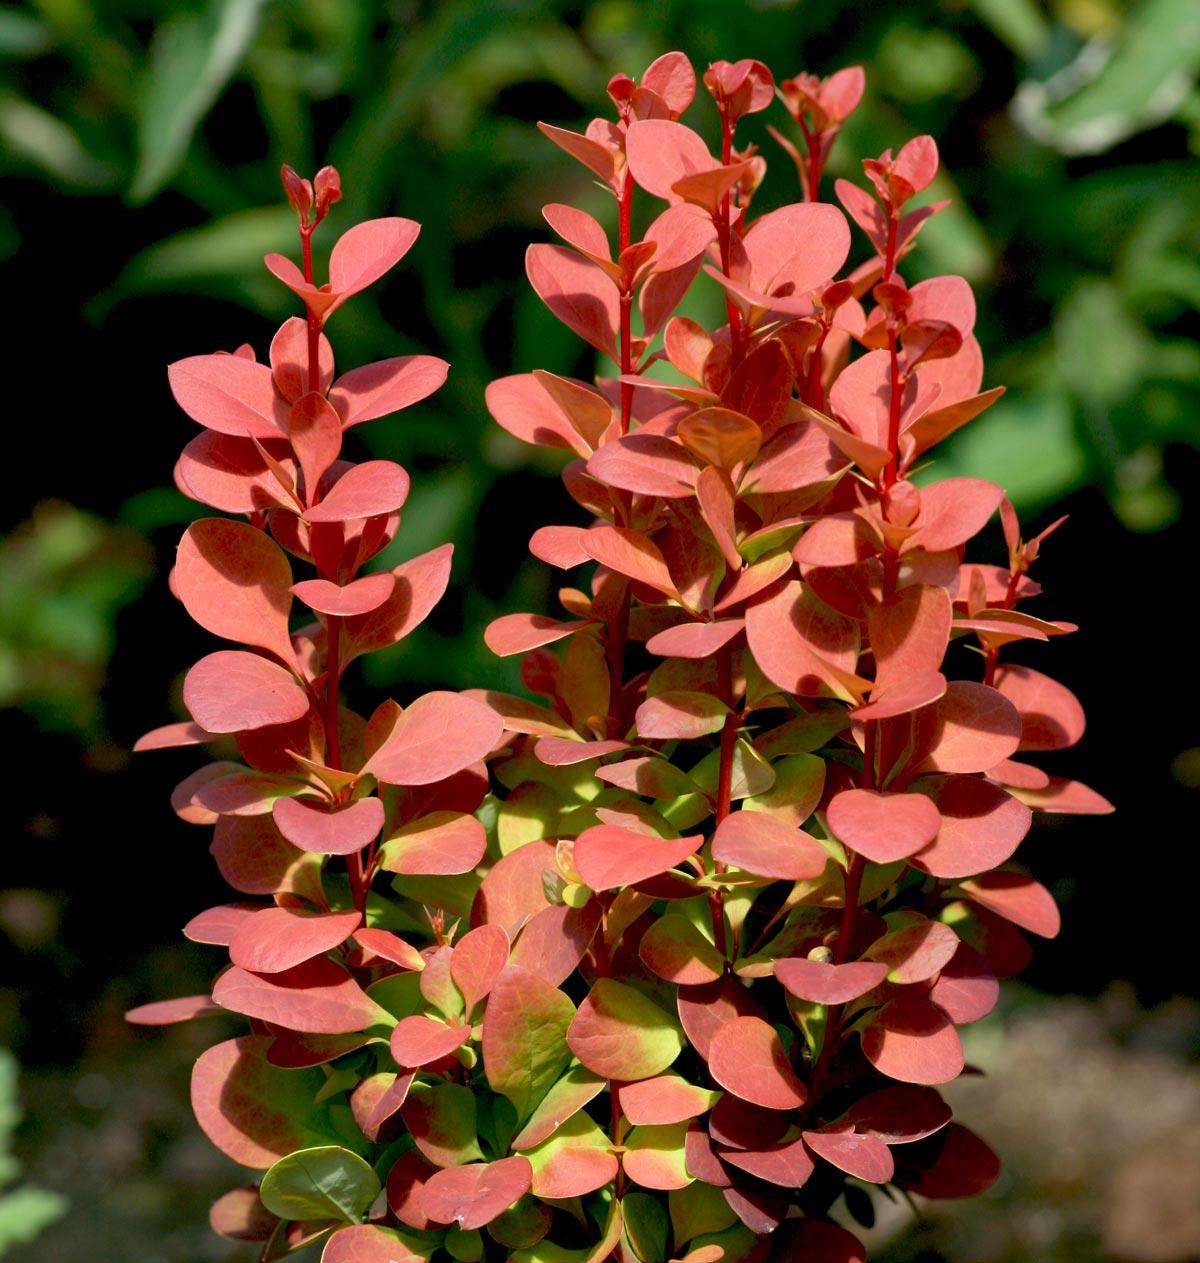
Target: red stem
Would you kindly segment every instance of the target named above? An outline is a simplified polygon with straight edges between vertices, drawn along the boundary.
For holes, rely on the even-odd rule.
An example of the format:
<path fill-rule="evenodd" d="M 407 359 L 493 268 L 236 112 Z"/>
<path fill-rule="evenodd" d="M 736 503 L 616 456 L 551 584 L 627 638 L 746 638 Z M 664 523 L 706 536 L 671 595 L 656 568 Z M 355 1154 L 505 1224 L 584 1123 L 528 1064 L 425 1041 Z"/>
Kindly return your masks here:
<path fill-rule="evenodd" d="M 631 313 L 633 296 L 632 289 L 623 287 L 620 298 L 620 349 L 622 378 L 633 372 L 632 354 Z M 631 244 L 631 224 L 634 183 L 627 170 L 619 201 L 618 258 Z M 622 380 L 620 387 L 620 421 L 622 434 L 628 433 L 630 425 L 633 394 L 633 385 Z"/>
<path fill-rule="evenodd" d="M 731 276 L 731 191 L 726 191 L 721 200 L 716 224 L 723 275 Z M 736 368 L 741 361 L 744 351 L 744 340 L 741 314 L 732 295 L 725 290 L 725 301 L 731 341 L 732 367 Z M 722 164 L 727 167 L 731 164 L 734 127 L 729 120 L 725 108 L 721 104 L 722 142 Z"/>

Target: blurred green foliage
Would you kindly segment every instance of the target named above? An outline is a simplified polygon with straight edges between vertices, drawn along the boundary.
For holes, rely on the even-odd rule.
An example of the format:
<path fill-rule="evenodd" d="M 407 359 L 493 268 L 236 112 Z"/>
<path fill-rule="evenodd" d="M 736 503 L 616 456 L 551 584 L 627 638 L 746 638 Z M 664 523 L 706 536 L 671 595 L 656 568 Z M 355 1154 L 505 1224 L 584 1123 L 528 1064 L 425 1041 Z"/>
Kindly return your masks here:
<path fill-rule="evenodd" d="M 863 62 L 869 95 L 836 149 L 832 175 L 859 176 L 857 160 L 926 129 L 937 137 L 947 166 L 933 195 L 954 197 L 953 209 L 930 223 L 913 264 L 914 277 L 956 270 L 977 285 L 989 383 L 1008 383 L 1005 400 L 947 448 L 942 472 L 976 472 L 1005 483 L 1022 509 L 1042 509 L 1080 485 L 1100 484 L 1129 528 L 1153 531 L 1175 517 L 1177 494 L 1162 475 L 1165 444 L 1198 444 L 1200 258 L 1200 4 L 1187 0 L 921 0 L 902 5 L 863 5 L 844 0 L 170 0 L 35 0 L 0 12 L 0 173 L 48 186 L 77 206 L 124 204 L 161 234 L 112 266 L 84 311 L 101 327 L 118 307 L 192 294 L 250 307 L 262 323 L 233 315 L 219 326 L 229 347 L 252 333 L 260 351 L 293 300 L 260 266 L 264 251 L 289 248 L 292 226 L 276 181 L 282 160 L 305 172 L 335 162 L 348 195 L 341 223 L 397 209 L 425 224 L 404 276 L 336 321 L 332 334 L 343 364 L 426 348 L 452 360 L 451 384 L 427 406 L 369 431 L 364 440 L 411 464 L 417 477 L 396 559 L 451 537 L 458 542 L 457 582 L 467 582 L 458 625 L 427 630 L 374 671 L 458 685 L 497 682 L 507 670 L 483 650 L 477 628 L 498 611 L 547 602 L 540 571 L 515 559 L 500 567 L 505 582 L 479 583 L 478 547 L 494 485 L 539 460 L 490 425 L 481 398 L 491 376 L 538 366 L 587 374 L 574 343 L 525 286 L 520 258 L 546 200 L 583 201 L 604 216 L 612 211 L 575 166 L 533 130 L 537 117 L 574 127 L 604 108 L 604 84 L 615 69 L 638 71 L 666 48 L 683 47 L 699 66 L 716 57 L 761 56 L 781 76 Z M 127 503 L 121 519 L 142 530 L 186 520 L 193 507 L 166 493 L 142 494 Z M 763 201 L 796 197 L 789 164 L 762 132 L 759 137 L 774 166 Z M 24 225 L 0 211 L 0 256 L 20 251 Z M 167 470 L 174 443 L 163 430 L 160 469 Z M 782 109 L 762 118 L 786 127 Z"/>
<path fill-rule="evenodd" d="M 103 723 L 99 697 L 115 637 L 115 614 L 140 593 L 153 573 L 152 550 L 135 531 L 115 526 L 64 503 L 49 502 L 38 505 L 31 519 L 0 542 L 0 707 L 18 705 L 33 715 L 43 730 L 69 733 L 84 740 L 100 736 Z"/>
<path fill-rule="evenodd" d="M 17 1064 L 7 1051 L 0 1049 L 0 1255 L 5 1254 L 11 1245 L 30 1243 L 46 1227 L 65 1214 L 66 1202 L 60 1195 L 31 1185 L 6 1188 L 20 1176 L 21 1168 L 10 1153 L 12 1134 L 21 1118 L 17 1100 Z"/>

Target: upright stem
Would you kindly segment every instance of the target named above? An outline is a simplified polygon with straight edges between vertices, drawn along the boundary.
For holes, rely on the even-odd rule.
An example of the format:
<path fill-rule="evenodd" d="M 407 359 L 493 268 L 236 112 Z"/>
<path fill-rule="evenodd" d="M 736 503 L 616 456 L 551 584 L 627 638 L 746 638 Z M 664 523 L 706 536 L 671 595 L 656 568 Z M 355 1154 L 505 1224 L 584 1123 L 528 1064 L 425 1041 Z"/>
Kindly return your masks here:
<path fill-rule="evenodd" d="M 325 742 L 325 765 L 334 770 L 342 769 L 339 727 L 340 684 L 341 674 L 341 637 L 342 621 L 339 617 L 327 614 L 324 618 L 326 630 L 326 668 L 322 714 Z M 307 313 L 307 387 L 309 392 L 320 392 L 320 340 L 322 320 L 309 309 Z M 368 884 L 367 863 L 359 851 L 348 857 L 348 869 L 354 905 L 360 912 L 364 910 Z M 312 235 L 316 222 L 300 228 L 304 278 L 309 284 L 313 283 Z M 311 503 L 315 495 L 316 488 L 308 488 L 308 497 Z"/>
<path fill-rule="evenodd" d="M 620 298 L 620 349 L 622 378 L 626 377 L 633 372 L 632 352 L 631 313 L 633 296 L 632 289 L 623 287 Z M 631 224 L 634 183 L 627 169 L 619 201 L 618 258 L 631 244 Z M 633 385 L 623 380 L 620 385 L 620 422 L 622 435 L 628 433 L 631 420 Z"/>
<path fill-rule="evenodd" d="M 716 224 L 722 271 L 725 276 L 731 276 L 731 191 L 726 191 L 721 200 Z M 743 357 L 744 343 L 741 313 L 732 295 L 725 290 L 725 301 L 731 341 L 732 365 L 735 369 Z M 722 104 L 721 108 L 722 138 L 722 165 L 727 166 L 731 165 L 734 128 Z"/>

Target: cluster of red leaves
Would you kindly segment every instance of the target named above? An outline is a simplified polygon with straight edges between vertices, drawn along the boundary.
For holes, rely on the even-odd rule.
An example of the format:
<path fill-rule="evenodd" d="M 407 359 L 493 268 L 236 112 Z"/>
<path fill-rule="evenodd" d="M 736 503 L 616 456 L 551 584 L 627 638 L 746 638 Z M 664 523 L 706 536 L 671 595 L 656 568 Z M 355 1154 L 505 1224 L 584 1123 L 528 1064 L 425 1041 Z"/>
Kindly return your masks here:
<path fill-rule="evenodd" d="M 395 532 L 408 481 L 396 464 L 340 460 L 343 430 L 417 401 L 439 385 L 446 366 L 422 357 L 373 365 L 335 379 L 322 325 L 343 300 L 383 274 L 414 241 L 416 225 L 388 219 L 354 227 L 332 248 L 329 285 L 314 285 L 309 237 L 337 194 L 336 176 L 284 180 L 300 218 L 304 270 L 271 255 L 267 266 L 305 301 L 307 317 L 283 325 L 266 368 L 247 351 L 185 360 L 170 371 L 177 400 L 204 427 L 176 470 L 186 493 L 249 522 L 206 518 L 184 536 L 174 590 L 203 627 L 249 648 L 210 654 L 189 673 L 184 697 L 194 721 L 149 736 L 146 747 L 234 737 L 242 762 L 221 761 L 188 778 L 175 794 L 181 816 L 216 826 L 212 851 L 229 883 L 249 900 L 199 914 L 186 933 L 229 948 L 231 964 L 207 996 L 148 1006 L 133 1018 L 158 1023 L 225 1009 L 251 1018 L 252 1034 L 214 1047 L 197 1064 L 192 1096 L 201 1126 L 228 1155 L 267 1174 L 214 1207 L 214 1226 L 277 1257 L 322 1238 L 325 1263 L 501 1258 L 523 1263 L 735 1263 L 773 1258 L 853 1263 L 864 1251 L 838 1218 L 869 1218 L 867 1183 L 938 1198 L 977 1193 L 996 1176 L 992 1150 L 952 1117 L 936 1088 L 965 1069 L 958 1027 L 983 1017 L 1029 953 L 1022 931 L 1052 937 L 1059 917 L 1048 891 L 1010 862 L 1036 811 L 1103 812 L 1103 798 L 1013 756 L 1070 747 L 1084 731 L 1079 702 L 1044 674 L 999 658 L 1005 646 L 1074 630 L 1017 608 L 1040 591 L 1028 573 L 1046 533 L 1026 542 L 1000 487 L 972 478 L 917 485 L 909 476 L 926 451 L 988 407 L 969 286 L 954 276 L 907 285 L 897 269 L 938 204 L 910 207 L 937 175 L 937 149 L 927 136 L 863 164 L 872 191 L 839 180 L 836 195 L 873 249 L 847 276 L 851 226 L 818 192 L 832 141 L 863 93 L 858 69 L 779 85 L 804 147 L 791 146 L 807 200 L 752 217 L 764 159 L 734 144 L 739 121 L 775 102 L 775 79 L 760 62 L 714 63 L 703 76 L 723 126 L 720 157 L 680 121 L 697 89 L 689 61 L 677 52 L 609 85 L 617 120 L 544 133 L 598 176 L 616 200 L 616 243 L 590 214 L 555 203 L 544 214 L 563 244 L 529 248 L 528 279 L 553 313 L 615 366 L 596 386 L 538 371 L 493 382 L 486 401 L 498 423 L 524 441 L 569 452 L 563 481 L 592 524 L 538 529 L 530 550 L 551 567 L 591 569 L 586 587 L 560 590 L 564 616 L 509 614 L 486 632 L 496 653 L 522 656 L 522 682 L 545 702 L 494 693 L 433 694 L 359 718 L 338 703 L 340 671 L 357 655 L 395 643 L 424 617 L 447 583 L 445 548 L 386 573 L 358 573 Z M 693 283 L 720 286 L 727 320 L 712 332 L 674 313 Z M 1009 565 L 968 564 L 963 550 L 1000 510 Z M 285 551 L 315 565 L 317 577 L 294 584 Z M 289 619 L 294 594 L 318 615 L 308 626 Z"/>

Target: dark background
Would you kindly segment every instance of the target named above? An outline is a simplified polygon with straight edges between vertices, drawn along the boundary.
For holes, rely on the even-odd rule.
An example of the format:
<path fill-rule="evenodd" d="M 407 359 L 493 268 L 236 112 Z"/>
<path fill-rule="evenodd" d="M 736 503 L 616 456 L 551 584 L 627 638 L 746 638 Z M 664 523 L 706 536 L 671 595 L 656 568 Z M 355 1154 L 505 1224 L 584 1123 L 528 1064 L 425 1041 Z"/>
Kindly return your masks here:
<path fill-rule="evenodd" d="M 536 524 L 576 520 L 549 459 L 502 434 L 482 408 L 488 379 L 539 366 L 588 377 L 595 367 L 525 285 L 522 256 L 550 199 L 611 211 L 583 171 L 536 133 L 536 119 L 576 128 L 605 108 L 604 83 L 678 46 L 701 68 L 713 58 L 762 57 L 779 76 L 865 64 L 868 96 L 837 145 L 831 174 L 859 177 L 858 160 L 925 130 L 937 137 L 946 169 L 933 193 L 955 204 L 927 226 L 909 278 L 958 271 L 976 286 L 988 383 L 1010 386 L 1001 403 L 947 446 L 938 468 L 1004 482 L 1032 531 L 1069 512 L 1039 565 L 1044 615 L 1080 623 L 1079 635 L 1020 653 L 1077 690 L 1090 711 L 1089 734 L 1052 769 L 1087 780 L 1119 806 L 1115 817 L 1044 822 L 1021 854 L 1064 904 L 1065 928 L 973 1037 L 969 1053 L 992 1076 L 959 1089 L 963 1114 L 989 1135 L 1009 1165 L 998 1189 L 973 1207 L 937 1207 L 920 1223 L 902 1206 L 881 1215 L 880 1256 L 893 1260 L 1200 1260 L 1200 1070 L 1189 864 L 1200 771 L 1194 687 L 1200 275 L 1200 10 L 1192 0 L 920 0 L 900 5 L 845 0 L 431 4 L 282 0 L 41 0 L 0 10 L 0 223 L 7 383 L 0 504 L 0 814 L 6 851 L 0 907 L 0 1041 L 22 1065 L 16 1151 L 32 1183 L 63 1194 L 70 1209 L 14 1258 L 169 1263 L 243 1257 L 207 1233 L 206 1203 L 239 1177 L 197 1134 L 186 1105 L 186 1072 L 215 1027 L 138 1035 L 119 1016 L 132 1002 L 204 988 L 216 956 L 182 941 L 178 926 L 224 894 L 200 831 L 179 824 L 166 807 L 170 787 L 198 764 L 194 751 L 130 757 L 138 734 L 177 715 L 180 673 L 209 646 L 166 593 L 165 572 L 181 528 L 201 510 L 170 488 L 170 466 L 194 429 L 169 400 L 163 366 L 173 359 L 251 341 L 261 355 L 294 300 L 260 266 L 266 250 L 294 251 L 293 219 L 279 197 L 278 164 L 339 166 L 346 194 L 328 235 L 375 214 L 401 213 L 424 223 L 418 244 L 389 282 L 350 304 L 330 326 L 340 366 L 425 349 L 452 361 L 450 384 L 427 404 L 359 431 L 359 450 L 402 460 L 415 479 L 393 561 L 455 540 L 452 589 L 428 625 L 350 683 L 364 701 L 425 687 L 517 686 L 513 671 L 482 646 L 482 626 L 502 611 L 552 608 L 552 581 L 524 550 Z M 57 1208 L 0 1161 L 0 1242 L 18 1242 Z M 765 205 L 797 199 L 792 168 L 762 126 L 791 127 L 780 106 L 743 124 L 771 162 Z M 699 99 L 688 121 L 711 131 L 713 115 Z"/>

